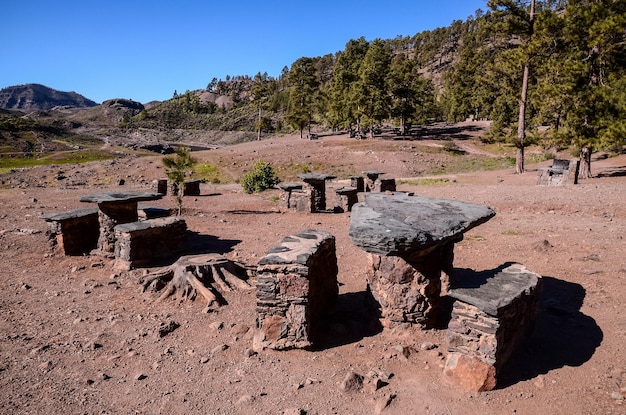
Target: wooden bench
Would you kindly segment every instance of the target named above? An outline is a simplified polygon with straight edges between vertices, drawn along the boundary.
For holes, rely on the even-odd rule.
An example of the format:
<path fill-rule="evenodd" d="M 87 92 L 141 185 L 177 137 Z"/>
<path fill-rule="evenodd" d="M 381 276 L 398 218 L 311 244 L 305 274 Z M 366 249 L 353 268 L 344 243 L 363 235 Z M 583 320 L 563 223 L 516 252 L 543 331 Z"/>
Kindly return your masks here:
<path fill-rule="evenodd" d="M 97 247 L 99 233 L 98 208 L 88 208 L 86 209 L 79 209 L 62 212 L 45 214 L 41 216 L 48 224 L 48 229 L 47 233 L 52 249 L 59 247 L 65 255 L 82 255 L 88 253 Z"/>
<path fill-rule="evenodd" d="M 186 250 L 186 222 L 180 217 L 165 217 L 123 224 L 115 226 L 115 255 L 116 261 L 115 268 L 125 270 L 140 267 L 162 265 L 165 260 L 174 258 Z"/>

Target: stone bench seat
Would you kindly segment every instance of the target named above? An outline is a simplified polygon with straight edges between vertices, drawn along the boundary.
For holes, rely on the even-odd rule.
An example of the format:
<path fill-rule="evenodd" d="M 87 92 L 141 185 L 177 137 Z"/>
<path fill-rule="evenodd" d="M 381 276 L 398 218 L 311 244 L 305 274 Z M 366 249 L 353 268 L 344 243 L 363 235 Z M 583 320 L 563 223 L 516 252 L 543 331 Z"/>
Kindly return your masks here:
<path fill-rule="evenodd" d="M 86 208 L 54 213 L 45 214 L 40 217 L 48 223 L 48 229 L 47 233 L 52 249 L 59 247 L 65 255 L 82 255 L 88 253 L 97 246 L 99 234 L 98 208 Z"/>
<path fill-rule="evenodd" d="M 171 215 L 171 209 L 162 207 L 146 206 L 140 206 L 138 209 L 139 220 L 146 220 L 164 217 L 167 217 Z"/>
<path fill-rule="evenodd" d="M 554 159 L 551 167 L 538 169 L 538 176 L 537 185 L 557 186 L 562 186 L 569 183 L 578 184 L 578 179 L 580 160 Z"/>
<path fill-rule="evenodd" d="M 128 223 L 115 226 L 115 253 L 116 263 L 115 268 L 126 270 L 139 267 L 144 267 L 162 264 L 164 260 L 173 258 L 185 251 L 186 247 L 186 222 L 180 217 L 165 217 Z"/>
<path fill-rule="evenodd" d="M 306 230 L 298 234 L 286 237 L 263 258 L 258 262 L 256 296 L 257 328 L 254 338 L 254 348 L 260 350 L 264 348 L 279 349 L 306 348 L 314 344 L 321 331 L 320 324 L 323 316 L 333 312 L 338 300 L 337 265 L 335 238 L 327 232 L 312 230 Z"/>
<path fill-rule="evenodd" d="M 538 311 L 541 288 L 541 276 L 530 271 L 523 264 L 513 264 L 498 270 L 459 276 L 451 286 L 448 296 L 454 299 L 451 317 L 446 334 L 446 340 L 448 355 L 444 369 L 444 374 L 446 379 L 476 392 L 491 390 L 496 386 L 498 375 L 509 360 L 514 352 L 531 334 Z"/>
<path fill-rule="evenodd" d="M 335 189 L 336 196 L 336 210 L 340 212 L 348 212 L 352 210 L 352 206 L 358 202 L 358 191 L 356 187 L 346 186 Z"/>

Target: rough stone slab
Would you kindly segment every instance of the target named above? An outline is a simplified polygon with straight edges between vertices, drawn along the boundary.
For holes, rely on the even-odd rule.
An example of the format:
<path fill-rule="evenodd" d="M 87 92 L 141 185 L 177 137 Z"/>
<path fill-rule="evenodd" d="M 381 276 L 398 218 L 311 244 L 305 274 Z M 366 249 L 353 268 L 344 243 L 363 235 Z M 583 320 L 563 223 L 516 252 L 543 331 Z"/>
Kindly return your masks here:
<path fill-rule="evenodd" d="M 332 235 L 324 231 L 310 230 L 305 230 L 298 234 L 286 237 L 276 246 L 270 250 L 266 256 L 259 261 L 259 265 L 269 265 L 298 264 L 306 265 L 309 259 L 318 249 L 320 245 L 330 238 L 335 239 Z"/>
<path fill-rule="evenodd" d="M 64 221 L 70 219 L 74 219 L 87 216 L 93 215 L 97 215 L 99 209 L 95 208 L 87 208 L 83 209 L 78 209 L 69 211 L 53 213 L 45 214 L 40 217 L 47 222 L 59 222 Z"/>
<path fill-rule="evenodd" d="M 99 193 L 83 196 L 79 199 L 81 202 L 100 203 L 114 203 L 116 202 L 123 203 L 145 201 L 157 200 L 162 198 L 163 194 L 159 193 L 128 191 L 130 192 L 113 192 Z"/>
<path fill-rule="evenodd" d="M 149 220 L 133 222 L 119 225 L 115 226 L 115 231 L 121 233 L 131 233 L 137 231 L 147 230 L 153 228 L 160 228 L 170 226 L 179 222 L 184 222 L 184 219 L 176 217 L 166 217 L 162 218 L 157 218 Z"/>
<path fill-rule="evenodd" d="M 438 199 L 420 196 L 409 196 L 404 193 L 367 193 L 363 203 L 353 205 L 349 233 L 355 245 L 368 252 L 385 256 L 393 255 L 398 256 L 457 239 L 465 232 L 487 221 L 495 216 L 495 212 L 487 206 L 446 199 Z"/>
<path fill-rule="evenodd" d="M 321 181 L 334 179 L 337 177 L 329 174 L 319 173 L 302 173 L 297 175 L 298 177 L 306 182 L 309 181 Z"/>
<path fill-rule="evenodd" d="M 451 297 L 476 307 L 487 314 L 493 316 L 498 316 L 498 310 L 511 304 L 513 300 L 522 295 L 527 294 L 534 290 L 540 280 L 540 276 L 528 270 L 522 264 L 514 264 L 487 278 L 483 274 L 478 274 L 473 278 L 464 278 L 452 287 L 448 294 Z"/>
<path fill-rule="evenodd" d="M 302 191 L 303 187 L 303 183 L 295 182 L 282 182 L 277 185 L 281 190 L 287 191 L 291 191 L 298 190 Z"/>

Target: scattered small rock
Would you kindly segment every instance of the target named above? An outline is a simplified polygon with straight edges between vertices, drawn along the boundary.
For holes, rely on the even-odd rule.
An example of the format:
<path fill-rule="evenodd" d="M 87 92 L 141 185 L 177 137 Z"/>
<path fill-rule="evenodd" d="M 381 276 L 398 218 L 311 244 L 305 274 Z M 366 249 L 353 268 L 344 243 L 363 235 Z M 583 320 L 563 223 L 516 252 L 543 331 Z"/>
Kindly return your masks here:
<path fill-rule="evenodd" d="M 254 397 L 251 395 L 243 395 L 238 399 L 237 404 L 246 404 L 250 403 L 254 401 Z"/>
<path fill-rule="evenodd" d="M 161 338 L 169 334 L 175 330 L 180 327 L 180 324 L 174 321 L 170 321 L 167 323 L 163 323 L 159 326 L 158 331 L 158 337 Z"/>
<path fill-rule="evenodd" d="M 146 379 L 148 376 L 142 373 L 139 373 L 134 376 L 134 380 L 138 380 L 138 381 Z"/>
<path fill-rule="evenodd" d="M 423 350 L 432 350 L 436 348 L 437 347 L 434 343 L 430 342 L 423 342 L 420 347 Z"/>
<path fill-rule="evenodd" d="M 211 353 L 217 353 L 225 350 L 228 349 L 228 345 L 224 344 L 222 344 L 215 347 L 211 350 Z"/>
<path fill-rule="evenodd" d="M 252 349 L 248 348 L 247 347 L 244 351 L 244 356 L 247 358 L 249 358 L 257 354 L 257 352 Z"/>
<path fill-rule="evenodd" d="M 346 374 L 346 375 L 343 381 L 340 383 L 339 388 L 342 392 L 354 392 L 362 389 L 363 385 L 363 376 L 362 376 L 351 370 Z"/>
<path fill-rule="evenodd" d="M 209 328 L 212 330 L 219 330 L 223 329 L 224 325 L 224 323 L 220 321 L 217 321 L 210 324 L 209 323 Z"/>

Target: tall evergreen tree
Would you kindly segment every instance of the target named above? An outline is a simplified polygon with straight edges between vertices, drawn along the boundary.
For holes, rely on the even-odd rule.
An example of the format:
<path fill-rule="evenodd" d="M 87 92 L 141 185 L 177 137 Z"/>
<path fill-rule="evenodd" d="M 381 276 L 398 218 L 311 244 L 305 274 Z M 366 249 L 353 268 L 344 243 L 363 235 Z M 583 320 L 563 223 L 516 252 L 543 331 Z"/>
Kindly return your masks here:
<path fill-rule="evenodd" d="M 362 122 L 370 129 L 370 133 L 373 138 L 374 135 L 374 124 L 380 123 L 389 116 L 390 110 L 390 97 L 387 86 L 387 77 L 391 63 L 391 52 L 389 47 L 380 39 L 376 39 L 371 44 L 358 71 L 359 79 L 356 85 L 357 99 L 358 106 L 357 113 L 357 119 L 360 128 Z"/>
<path fill-rule="evenodd" d="M 288 77 L 289 93 L 289 110 L 286 118 L 289 124 L 300 131 L 300 137 L 303 138 L 303 131 L 305 127 L 310 131 L 316 103 L 319 93 L 319 83 L 315 73 L 314 59 L 303 57 L 292 64 Z"/>

